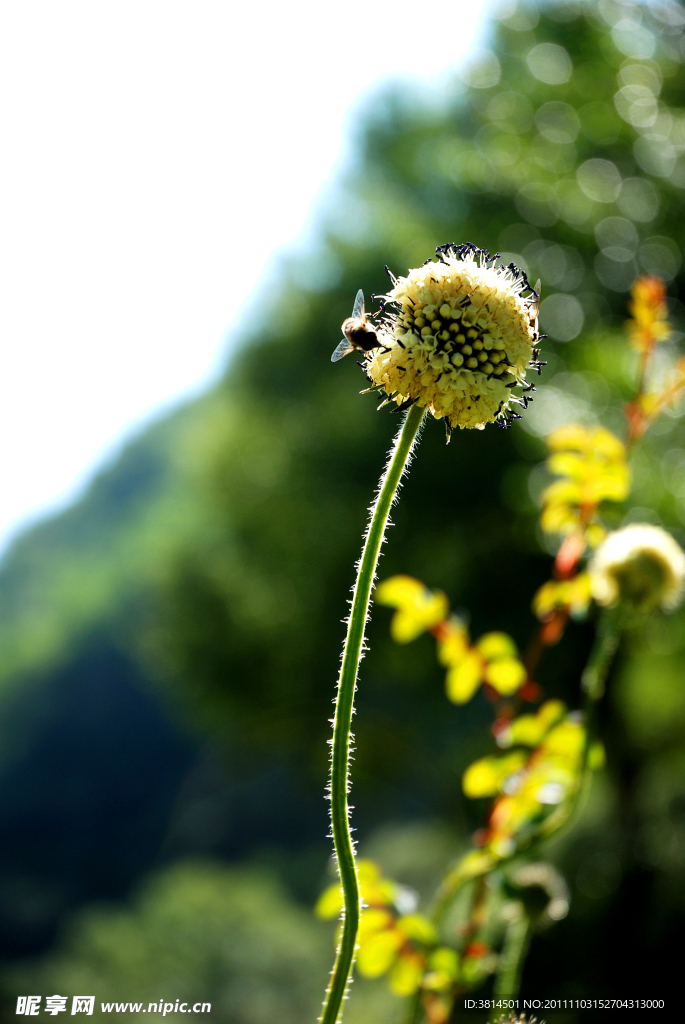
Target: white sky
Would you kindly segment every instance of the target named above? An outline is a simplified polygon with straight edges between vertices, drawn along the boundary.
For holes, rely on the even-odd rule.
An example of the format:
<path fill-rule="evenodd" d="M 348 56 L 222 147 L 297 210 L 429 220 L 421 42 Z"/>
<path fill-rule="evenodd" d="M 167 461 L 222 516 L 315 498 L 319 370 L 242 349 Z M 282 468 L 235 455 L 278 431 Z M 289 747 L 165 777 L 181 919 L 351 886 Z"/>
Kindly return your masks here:
<path fill-rule="evenodd" d="M 23 0 L 2 5 L 0 28 L 0 548 L 26 523 L 67 502 L 130 433 L 157 413 L 209 383 L 220 371 L 231 326 L 240 322 L 241 306 L 276 250 L 302 236 L 318 192 L 349 155 L 345 142 L 361 97 L 387 76 L 420 75 L 439 87 L 440 73 L 462 58 L 473 39 L 486 0 L 447 0 L 437 5 L 407 0 L 348 0 L 337 5 L 298 0 L 287 3 L 191 0 Z"/>

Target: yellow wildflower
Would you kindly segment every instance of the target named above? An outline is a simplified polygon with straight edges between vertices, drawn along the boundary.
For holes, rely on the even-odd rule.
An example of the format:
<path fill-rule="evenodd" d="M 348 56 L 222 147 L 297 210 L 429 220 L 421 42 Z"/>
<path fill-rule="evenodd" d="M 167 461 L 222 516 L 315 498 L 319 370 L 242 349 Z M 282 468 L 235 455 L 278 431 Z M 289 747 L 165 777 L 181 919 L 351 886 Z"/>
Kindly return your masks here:
<path fill-rule="evenodd" d="M 433 628 L 446 618 L 449 606 L 447 596 L 440 591 L 431 591 L 420 581 L 406 575 L 396 575 L 382 582 L 376 589 L 375 598 L 377 603 L 397 609 L 391 621 L 391 636 L 397 643 L 404 644 L 411 642 L 424 632 Z"/>
<path fill-rule="evenodd" d="M 383 391 L 401 406 L 416 403 L 438 419 L 444 418 L 449 428 L 481 428 L 493 421 L 507 426 L 513 417 L 509 410 L 513 402 L 526 406 L 528 398 L 513 398 L 512 387 L 519 386 L 532 390 L 525 377 L 528 366 L 542 367 L 537 360 L 539 337 L 537 319 L 538 295 L 530 288 L 525 274 L 513 266 L 497 266 L 490 254 L 473 246 L 449 244 L 436 249 L 437 260 L 409 272 L 407 277 L 393 278 L 394 287 L 384 299 L 399 308 L 397 315 L 386 315 L 379 333 L 380 346 L 368 352 L 363 366 L 373 387 Z"/>
<path fill-rule="evenodd" d="M 551 452 L 547 465 L 551 473 L 560 477 L 543 492 L 541 525 L 545 532 L 569 535 L 577 531 L 582 533 L 586 542 L 595 547 L 603 538 L 605 532 L 595 513 L 602 501 L 623 501 L 627 495 L 630 483 L 630 472 L 627 464 L 625 445 L 609 431 L 602 427 L 592 428 L 571 424 L 562 427 L 552 433 L 546 442 Z"/>
<path fill-rule="evenodd" d="M 571 579 L 563 580 L 549 580 L 539 588 L 533 600 L 533 609 L 537 617 L 544 621 L 552 612 L 566 608 L 572 616 L 577 617 L 584 615 L 592 598 L 590 576 L 586 573 L 581 573 Z"/>
<path fill-rule="evenodd" d="M 549 729 L 566 715 L 567 708 L 563 701 L 553 699 L 543 703 L 535 714 L 527 714 L 521 715 L 511 721 L 507 726 L 497 734 L 497 742 L 500 747 L 507 747 L 519 744 L 530 747 L 537 747 Z"/>
<path fill-rule="evenodd" d="M 671 333 L 666 302 L 666 288 L 663 281 L 654 277 L 644 276 L 637 279 L 632 286 L 631 291 L 632 301 L 628 304 L 632 319 L 627 322 L 629 336 L 634 348 L 643 353 L 651 350 L 656 343 L 668 337 Z"/>
<path fill-rule="evenodd" d="M 518 751 L 504 757 L 491 756 L 482 758 L 471 764 L 463 775 L 462 784 L 465 795 L 472 798 L 479 798 L 493 796 L 505 790 L 508 780 L 524 767 L 528 756 L 522 751 Z"/>
<path fill-rule="evenodd" d="M 457 642 L 450 638 L 446 643 L 439 641 L 439 657 L 443 664 L 447 664 L 446 688 L 448 699 L 458 704 L 469 702 L 481 683 L 486 682 L 501 694 L 507 696 L 514 694 L 527 679 L 526 669 L 518 657 L 515 644 L 508 635 L 500 632 L 491 632 L 481 637 L 473 647 L 466 642 L 461 653 Z M 468 634 L 464 631 L 466 639 Z"/>
<path fill-rule="evenodd" d="M 411 891 L 384 877 L 378 865 L 371 860 L 359 859 L 357 865 L 363 907 L 357 937 L 357 970 L 365 977 L 374 978 L 390 972 L 390 987 L 398 995 L 410 995 L 418 989 L 427 963 L 427 951 L 435 947 L 438 940 L 436 929 L 428 919 L 417 913 L 406 913 L 407 895 L 412 896 Z M 343 906 L 340 884 L 336 883 L 325 890 L 314 909 L 318 916 L 327 919 L 337 917 Z"/>
<path fill-rule="evenodd" d="M 545 822 L 558 807 L 566 805 L 576 792 L 579 784 L 586 730 L 577 717 L 568 713 L 563 701 L 551 700 L 544 703 L 536 713 L 519 716 L 497 735 L 498 745 L 506 747 L 517 745 L 534 748 L 530 751 L 518 750 L 502 755 L 494 755 L 477 760 L 464 773 L 462 783 L 465 794 L 472 798 L 495 797 L 486 832 L 484 849 L 470 852 L 455 870 L 457 877 L 466 878 L 492 867 L 492 861 L 512 856 L 523 840 L 529 839 L 538 825 Z M 603 764 L 603 747 L 593 743 L 588 755 L 587 765 L 594 770 Z"/>
<path fill-rule="evenodd" d="M 506 696 L 515 693 L 526 680 L 527 673 L 517 654 L 516 646 L 508 634 L 493 632 L 484 635 L 472 646 L 466 625 L 454 615 L 448 615 L 449 608 L 446 595 L 440 591 L 431 591 L 421 582 L 409 576 L 397 575 L 383 581 L 377 588 L 376 597 L 377 602 L 397 609 L 391 621 L 391 634 L 397 643 L 408 643 L 426 631 L 433 632 L 438 642 L 438 660 L 447 668 L 446 687 L 448 698 L 457 704 L 469 701 L 481 683 L 487 683 L 499 693 Z"/>

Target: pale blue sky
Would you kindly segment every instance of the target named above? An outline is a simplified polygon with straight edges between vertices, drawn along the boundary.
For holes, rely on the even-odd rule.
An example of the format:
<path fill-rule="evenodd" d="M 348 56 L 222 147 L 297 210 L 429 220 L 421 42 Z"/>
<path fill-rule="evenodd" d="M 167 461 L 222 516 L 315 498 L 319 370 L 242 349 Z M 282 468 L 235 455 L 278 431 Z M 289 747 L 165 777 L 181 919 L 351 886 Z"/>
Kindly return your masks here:
<path fill-rule="evenodd" d="M 300 0 L 246 4 L 213 0 L 121 0 L 111 4 L 86 0 L 25 0 L 4 6 L 0 19 L 0 136 L 3 150 L 0 225 L 2 396 L 0 403 L 0 548 L 27 523 L 72 499 L 99 464 L 132 432 L 161 411 L 206 386 L 220 371 L 229 332 L 245 315 L 245 304 L 278 250 L 299 243 L 322 188 L 349 158 L 349 128 L 375 86 L 389 77 L 414 75 L 438 90 L 447 69 L 461 61 L 479 30 L 486 0 L 451 0 L 438 6 L 407 0 L 350 0 L 336 5 Z"/>

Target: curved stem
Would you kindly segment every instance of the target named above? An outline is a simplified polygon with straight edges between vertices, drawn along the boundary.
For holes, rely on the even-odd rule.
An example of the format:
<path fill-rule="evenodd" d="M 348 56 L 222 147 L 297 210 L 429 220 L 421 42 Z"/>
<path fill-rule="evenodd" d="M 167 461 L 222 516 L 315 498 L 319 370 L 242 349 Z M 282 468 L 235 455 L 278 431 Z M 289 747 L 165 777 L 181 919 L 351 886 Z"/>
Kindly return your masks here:
<path fill-rule="evenodd" d="M 581 685 L 585 698 L 585 713 L 589 715 L 603 695 L 606 678 L 618 646 L 619 636 L 619 609 L 607 609 L 602 613 L 597 628 L 595 641 L 582 677 Z"/>
<path fill-rule="evenodd" d="M 365 629 L 372 585 L 389 515 L 423 418 L 424 410 L 414 405 L 409 410 L 395 441 L 373 505 L 355 585 L 337 692 L 332 746 L 330 790 L 332 832 L 343 894 L 344 913 L 342 933 L 320 1020 L 321 1024 L 336 1024 L 341 1018 L 343 1001 L 346 993 L 354 959 L 360 911 L 360 896 L 350 829 L 348 800 L 349 780 L 350 730 L 358 668 L 363 650 Z"/>
<path fill-rule="evenodd" d="M 599 620 L 594 644 L 581 680 L 581 687 L 584 697 L 584 715 L 585 735 L 579 772 L 580 778 L 578 790 L 571 814 L 575 813 L 580 801 L 580 792 L 587 784 L 589 754 L 596 737 L 597 725 L 597 706 L 604 693 L 606 680 L 619 644 L 621 620 L 621 612 L 619 608 L 604 610 Z"/>
<path fill-rule="evenodd" d="M 522 912 L 519 916 L 510 922 L 506 931 L 504 946 L 500 958 L 500 962 L 494 987 L 494 997 L 499 998 L 515 998 L 519 992 L 522 970 L 528 948 L 530 936 L 530 921 L 526 913 Z"/>
<path fill-rule="evenodd" d="M 437 926 L 441 925 L 454 900 L 461 889 L 467 882 L 473 881 L 475 876 L 467 877 L 460 873 L 458 863 L 456 868 L 450 868 L 441 883 L 435 898 L 434 906 L 430 916 L 433 923 Z"/>

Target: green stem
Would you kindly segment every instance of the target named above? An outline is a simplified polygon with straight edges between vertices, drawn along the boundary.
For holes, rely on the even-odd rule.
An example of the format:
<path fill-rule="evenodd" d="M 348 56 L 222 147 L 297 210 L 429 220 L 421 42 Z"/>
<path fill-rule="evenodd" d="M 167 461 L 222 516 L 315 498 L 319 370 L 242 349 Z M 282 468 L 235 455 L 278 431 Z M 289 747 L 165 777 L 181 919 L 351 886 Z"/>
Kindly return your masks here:
<path fill-rule="evenodd" d="M 425 411 L 414 404 L 409 410 L 397 436 L 373 506 L 355 584 L 337 691 L 332 748 L 330 790 L 332 833 L 343 894 L 344 909 L 342 934 L 320 1018 L 321 1024 L 336 1024 L 342 1018 L 342 1008 L 353 965 L 360 912 L 360 896 L 350 829 L 348 800 L 349 780 L 350 729 L 359 663 L 361 659 L 371 591 L 389 514 L 405 470 Z"/>
<path fill-rule="evenodd" d="M 420 987 L 409 1001 L 409 1008 L 406 1020 L 406 1024 L 421 1024 L 424 1018 L 422 995 Z"/>
<path fill-rule="evenodd" d="M 431 915 L 432 922 L 437 926 L 441 925 L 444 918 L 461 888 L 468 882 L 475 880 L 474 876 L 465 877 L 459 873 L 459 864 L 455 868 L 449 869 L 440 886 L 435 898 L 435 902 Z"/>
<path fill-rule="evenodd" d="M 582 766 L 582 775 L 587 764 L 588 753 L 596 730 L 596 711 L 597 705 L 604 693 L 606 679 L 618 646 L 620 622 L 618 609 L 608 609 L 603 612 L 599 620 L 594 644 L 587 664 L 582 676 L 581 685 L 584 696 L 585 738 Z"/>
<path fill-rule="evenodd" d="M 523 912 L 510 922 L 507 928 L 504 943 L 494 987 L 494 998 L 515 998 L 519 991 L 522 970 L 528 948 L 530 936 L 530 922 L 527 913 Z"/>

